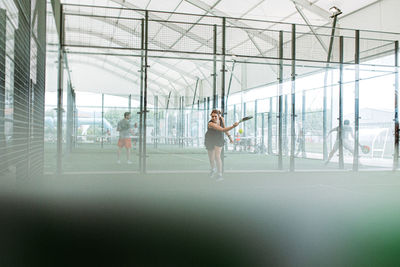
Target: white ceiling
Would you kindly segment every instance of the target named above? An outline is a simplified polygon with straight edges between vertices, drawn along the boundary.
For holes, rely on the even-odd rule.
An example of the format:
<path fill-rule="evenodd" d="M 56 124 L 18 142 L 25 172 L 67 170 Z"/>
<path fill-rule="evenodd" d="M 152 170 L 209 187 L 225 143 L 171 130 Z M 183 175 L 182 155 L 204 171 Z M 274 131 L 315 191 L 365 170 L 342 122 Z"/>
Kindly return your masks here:
<path fill-rule="evenodd" d="M 130 8 L 155 10 L 251 19 L 306 24 L 296 7 L 303 13 L 309 23 L 316 25 L 330 25 L 331 21 L 329 7 L 338 6 L 343 12 L 343 17 L 377 1 L 375 0 L 317 0 L 313 1 L 305 0 L 62 0 L 62 4 L 72 4 Z M 140 76 L 139 69 L 141 58 L 137 57 L 76 54 L 68 54 L 68 62 L 74 88 L 79 91 L 97 92 L 115 94 L 139 94 Z M 178 59 L 149 59 L 149 94 L 160 94 L 167 95 L 169 91 L 186 92 L 186 96 L 193 93 L 197 78 L 201 80 L 201 93 L 205 94 L 211 89 L 212 81 L 212 62 L 183 60 L 179 59 L 182 54 L 170 54 Z M 89 45 L 111 45 L 121 47 L 139 44 L 129 44 L 133 41 L 129 34 L 136 35 L 140 30 L 140 24 L 135 24 L 122 19 L 115 19 L 113 27 L 98 18 L 86 18 L 82 20 L 69 20 L 66 26 L 67 35 L 79 42 Z M 204 36 L 205 29 L 200 26 L 195 26 L 187 33 L 182 33 L 182 29 L 188 29 L 184 24 L 180 29 L 167 27 L 161 23 L 150 29 L 152 42 L 148 45 L 160 48 L 167 47 L 193 47 L 201 51 L 209 51 L 212 47 L 212 40 Z M 277 36 L 262 35 L 251 38 L 250 34 L 243 31 L 234 34 L 227 47 L 234 55 L 235 49 L 243 51 L 247 49 L 252 53 L 261 53 L 262 48 L 272 47 L 276 46 Z M 245 21 L 227 20 L 228 25 L 244 27 L 265 27 L 265 23 L 257 21 Z M 152 18 L 160 18 L 164 20 L 182 20 L 182 16 L 168 13 L 156 13 Z M 234 74 L 234 83 L 236 87 L 233 91 L 240 89 L 241 69 L 236 67 Z M 119 10 L 107 10 L 107 14 L 122 18 L 126 15 Z M 193 16 L 184 18 L 192 22 L 204 22 L 206 18 Z M 88 49 L 72 49 L 76 52 L 88 52 Z M 263 66 L 267 71 L 274 72 L 274 68 Z M 89 9 L 84 9 L 89 13 L 95 14 Z M 229 70 L 233 64 L 227 64 Z M 115 52 L 110 49 L 107 53 Z M 274 29 L 281 29 L 275 25 Z M 282 26 L 287 30 L 289 26 Z M 166 56 L 163 52 L 159 56 Z M 303 31 L 309 28 L 304 26 Z M 324 44 L 328 46 L 326 39 Z"/>

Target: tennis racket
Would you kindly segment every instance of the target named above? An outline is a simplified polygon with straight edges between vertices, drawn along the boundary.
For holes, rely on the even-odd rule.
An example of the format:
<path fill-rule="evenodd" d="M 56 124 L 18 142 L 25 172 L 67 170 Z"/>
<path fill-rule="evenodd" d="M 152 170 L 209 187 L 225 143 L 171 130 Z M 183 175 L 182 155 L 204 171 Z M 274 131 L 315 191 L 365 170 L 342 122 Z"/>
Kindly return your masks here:
<path fill-rule="evenodd" d="M 239 123 L 249 120 L 253 118 L 253 116 L 245 116 L 247 117 L 243 117 L 239 122 Z"/>

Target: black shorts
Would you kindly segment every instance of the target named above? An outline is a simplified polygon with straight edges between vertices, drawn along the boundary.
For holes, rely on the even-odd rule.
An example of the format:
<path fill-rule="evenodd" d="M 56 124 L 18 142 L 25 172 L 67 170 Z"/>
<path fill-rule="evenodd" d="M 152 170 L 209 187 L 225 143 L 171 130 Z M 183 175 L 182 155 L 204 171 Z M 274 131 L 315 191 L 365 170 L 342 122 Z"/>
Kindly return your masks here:
<path fill-rule="evenodd" d="M 205 146 L 207 150 L 213 150 L 215 146 L 219 147 L 223 147 L 224 145 L 224 139 L 220 140 L 209 140 L 205 139 Z"/>

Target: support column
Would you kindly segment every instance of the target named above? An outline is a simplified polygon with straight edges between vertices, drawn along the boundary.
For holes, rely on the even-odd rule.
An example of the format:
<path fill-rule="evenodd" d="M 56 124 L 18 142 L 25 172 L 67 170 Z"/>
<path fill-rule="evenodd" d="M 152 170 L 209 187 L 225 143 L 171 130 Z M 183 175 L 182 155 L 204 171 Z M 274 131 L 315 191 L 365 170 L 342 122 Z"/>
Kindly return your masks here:
<path fill-rule="evenodd" d="M 165 144 L 169 144 L 169 139 L 170 141 L 169 134 L 169 114 L 168 112 L 169 106 L 171 95 L 171 91 L 170 91 L 167 99 L 165 115 Z"/>
<path fill-rule="evenodd" d="M 324 79 L 323 100 L 323 161 L 327 160 L 328 156 L 327 134 L 327 85 L 328 69 L 330 65 L 332 50 L 333 50 L 333 46 L 335 34 L 336 25 L 337 21 L 337 16 L 341 14 L 341 12 L 340 12 L 338 13 L 337 13 L 332 16 L 333 20 L 330 38 L 329 51 L 328 49 L 327 62 L 326 68 Z M 332 96 L 331 94 L 331 98 L 332 100 Z"/>
<path fill-rule="evenodd" d="M 74 149 L 76 147 L 77 139 L 78 121 L 78 112 L 76 106 L 76 95 L 74 90 L 73 95 L 73 130 L 74 136 L 73 141 L 73 145 Z"/>
<path fill-rule="evenodd" d="M 234 107 L 233 114 L 234 112 L 233 117 L 233 122 L 236 122 L 237 120 L 237 115 L 236 117 L 237 113 L 236 115 L 237 111 L 237 107 L 236 109 L 237 105 L 235 104 L 234 103 Z"/>
<path fill-rule="evenodd" d="M 142 164 L 143 158 L 143 103 L 144 81 L 144 64 L 145 66 L 144 57 L 144 51 L 145 47 L 144 43 L 145 35 L 145 23 L 144 19 L 141 19 L 141 57 L 140 78 L 140 100 L 139 121 L 139 169 L 140 173 L 144 173 L 143 166 L 143 162 Z M 168 113 L 168 109 L 169 99 L 168 97 L 167 107 L 167 111 Z M 168 120 L 168 115 L 167 118 Z"/>
<path fill-rule="evenodd" d="M 296 133 L 295 129 L 296 125 L 296 107 L 295 103 L 296 97 L 295 99 L 296 93 L 296 25 L 292 23 L 291 50 L 292 59 L 291 74 L 291 128 L 291 138 L 290 161 L 290 171 L 294 171 L 295 169 L 295 155 Z M 301 134 L 299 131 L 299 135 Z"/>
<path fill-rule="evenodd" d="M 327 128 L 327 85 L 328 67 L 327 68 L 325 71 L 325 75 L 323 93 L 323 138 L 323 159 L 325 162 L 328 158 L 328 154 L 327 133 L 328 133 Z M 332 100 L 332 96 L 331 94 L 331 98 Z"/>
<path fill-rule="evenodd" d="M 183 126 L 183 121 L 184 121 L 182 109 L 183 109 L 183 99 L 181 95 L 179 98 L 179 104 L 178 121 L 178 127 L 177 131 L 178 145 L 179 147 L 183 147 L 182 141 L 183 133 L 182 134 Z"/>
<path fill-rule="evenodd" d="M 182 149 L 184 146 L 184 125 L 185 121 L 184 110 L 184 96 L 181 96 L 180 99 L 180 109 L 179 122 L 179 126 L 180 126 L 178 130 L 179 130 L 179 135 L 178 133 L 179 139 L 179 145 Z"/>
<path fill-rule="evenodd" d="M 238 105 L 234 104 L 233 107 L 233 122 L 234 122 L 238 121 L 236 119 L 236 106 Z M 236 139 L 236 134 L 234 130 L 234 151 L 236 151 L 237 142 Z"/>
<path fill-rule="evenodd" d="M 200 101 L 198 98 L 197 103 L 197 134 L 196 138 L 197 142 L 197 147 L 200 147 L 200 134 L 201 136 L 200 131 L 201 126 L 200 115 Z"/>
<path fill-rule="evenodd" d="M 66 152 L 70 153 L 72 150 L 72 145 L 73 125 L 73 112 L 72 93 L 72 86 L 70 82 L 70 80 L 67 85 L 67 111 L 66 133 L 66 138 L 65 136 L 66 142 L 66 147 L 67 151 Z"/>
<path fill-rule="evenodd" d="M 101 117 L 101 147 L 102 149 L 104 145 L 103 142 L 104 144 L 103 138 L 104 140 L 104 94 L 102 94 L 102 105 L 101 110 L 102 108 Z"/>
<path fill-rule="evenodd" d="M 157 150 L 158 145 L 159 127 L 159 119 L 158 102 L 158 97 L 156 94 L 154 97 L 154 125 L 153 136 L 154 148 L 156 148 Z"/>
<path fill-rule="evenodd" d="M 60 19 L 59 40 L 58 63 L 58 67 L 57 102 L 57 158 L 56 171 L 59 176 L 62 172 L 62 155 L 63 157 L 62 145 L 63 133 L 62 135 L 63 115 L 63 76 L 64 72 L 63 55 L 63 50 L 64 28 L 64 22 L 63 7 L 61 4 L 60 9 Z"/>
<path fill-rule="evenodd" d="M 206 98 L 203 98 L 203 112 L 204 116 L 203 114 L 204 118 L 204 132 L 208 131 L 207 130 L 208 120 L 207 106 L 207 103 Z"/>
<path fill-rule="evenodd" d="M 216 57 L 217 51 L 217 25 L 214 25 L 213 32 L 213 55 L 214 53 L 213 60 L 213 75 L 212 73 L 213 79 L 213 109 L 215 109 L 218 107 L 217 98 L 217 76 L 216 78 L 217 72 L 217 61 Z"/>
<path fill-rule="evenodd" d="M 305 144 L 306 146 L 305 139 L 305 132 L 306 126 L 305 128 L 306 122 L 306 92 L 304 89 L 302 92 L 302 121 L 300 130 L 301 132 L 301 152 L 302 158 L 305 158 L 306 156 L 306 151 Z"/>
<path fill-rule="evenodd" d="M 343 36 L 340 36 L 340 42 L 339 47 L 340 53 L 339 58 L 340 56 L 340 70 L 339 91 L 339 116 L 338 120 L 339 120 L 338 124 L 339 146 L 339 169 L 344 169 L 343 145 L 343 61 L 344 57 L 343 44 L 344 39 Z"/>
<path fill-rule="evenodd" d="M 132 103 L 131 98 L 131 94 L 129 94 L 128 99 L 128 111 L 131 112 L 131 101 Z"/>
<path fill-rule="evenodd" d="M 287 156 L 289 151 L 288 146 L 288 108 L 288 95 L 285 94 L 284 97 L 284 106 L 283 129 L 283 151 L 285 156 Z"/>
<path fill-rule="evenodd" d="M 248 135 L 246 130 L 246 126 L 247 122 L 246 121 L 242 123 L 243 131 L 243 137 L 246 137 Z M 243 103 L 242 117 L 246 117 L 247 116 L 246 107 L 246 102 Z"/>
<path fill-rule="evenodd" d="M 207 124 L 208 124 L 210 113 L 210 97 L 207 97 Z"/>
<path fill-rule="evenodd" d="M 254 135 L 255 139 L 254 144 L 255 148 L 256 148 L 258 144 L 257 135 L 258 126 L 257 121 L 257 111 L 258 113 L 257 108 L 257 100 L 255 100 L 254 113 Z"/>
<path fill-rule="evenodd" d="M 96 124 L 96 113 L 97 112 L 93 111 L 93 135 L 95 138 L 96 134 L 96 126 L 95 128 Z"/>
<path fill-rule="evenodd" d="M 283 169 L 283 127 L 282 118 L 283 98 L 282 94 L 283 80 L 283 31 L 279 31 L 279 74 L 278 78 L 279 84 L 278 108 L 278 119 L 279 123 L 278 127 L 278 169 L 281 170 Z"/>
<path fill-rule="evenodd" d="M 147 99 L 148 77 L 148 23 L 149 25 L 148 16 L 148 12 L 146 9 L 145 14 L 145 31 L 144 46 L 145 52 L 144 63 L 144 87 L 143 108 L 143 162 L 142 160 L 143 168 L 142 166 L 143 173 L 146 173 L 146 161 L 147 153 L 146 148 L 147 128 Z"/>
<path fill-rule="evenodd" d="M 226 18 L 222 18 L 222 49 L 221 54 L 222 52 L 221 62 L 222 66 L 221 73 L 221 111 L 222 115 L 225 119 L 226 123 L 227 113 L 225 109 L 225 71 L 226 73 L 225 64 L 225 59 L 226 39 Z M 221 153 L 222 169 L 222 173 L 224 170 L 224 158 L 225 158 L 224 154 L 225 146 L 223 146 L 222 149 Z"/>
<path fill-rule="evenodd" d="M 186 118 L 185 121 L 185 145 L 188 146 L 189 146 L 191 143 L 193 147 L 193 145 L 192 140 L 190 140 L 188 139 L 189 135 L 189 130 L 192 129 L 191 122 L 192 121 L 189 117 L 189 116 L 190 115 L 185 113 L 186 116 L 184 117 Z"/>
<path fill-rule="evenodd" d="M 231 86 L 232 82 L 233 74 L 234 74 L 234 70 L 236 62 L 234 59 L 233 62 L 230 76 L 228 84 L 228 88 L 226 96 L 225 105 L 228 106 L 228 100 L 230 93 Z"/>
<path fill-rule="evenodd" d="M 354 124 L 355 128 L 354 137 L 354 143 L 353 164 L 353 171 L 358 171 L 359 167 L 359 118 L 360 120 L 359 111 L 359 74 L 360 52 L 360 45 L 359 47 L 360 41 L 360 31 L 356 29 L 355 34 L 355 120 Z"/>
<path fill-rule="evenodd" d="M 6 73 L 5 75 L 6 69 L 6 21 L 7 19 L 6 14 L 6 10 L 0 8 L 0 173 L 5 173 L 7 166 L 7 158 L 8 158 L 6 150 L 5 127 L 5 79 Z"/>
<path fill-rule="evenodd" d="M 272 97 L 270 97 L 269 100 L 269 110 L 267 118 L 268 118 L 268 154 L 271 155 L 273 154 L 272 147 L 272 111 L 273 113 L 272 104 Z"/>
<path fill-rule="evenodd" d="M 398 70 L 399 64 L 398 66 L 399 41 L 395 41 L 395 91 L 394 98 L 395 96 L 394 111 L 394 125 L 395 123 L 394 132 L 395 136 L 394 137 L 394 149 L 393 166 L 393 170 L 398 170 L 399 166 L 399 133 L 400 135 L 399 122 L 398 108 L 399 98 L 399 77 Z"/>
<path fill-rule="evenodd" d="M 265 127 L 265 113 L 263 113 L 265 112 L 261 113 L 261 151 L 260 151 L 263 155 L 265 152 L 265 143 L 264 139 L 265 135 L 264 131 Z"/>

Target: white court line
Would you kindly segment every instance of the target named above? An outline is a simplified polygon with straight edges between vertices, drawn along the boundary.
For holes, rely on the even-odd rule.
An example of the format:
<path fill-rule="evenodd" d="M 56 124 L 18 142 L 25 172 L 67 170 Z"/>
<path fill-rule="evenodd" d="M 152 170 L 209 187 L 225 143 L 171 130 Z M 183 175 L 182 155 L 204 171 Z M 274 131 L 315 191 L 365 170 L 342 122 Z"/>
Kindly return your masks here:
<path fill-rule="evenodd" d="M 147 171 L 147 174 L 186 174 L 184 173 L 191 174 L 196 174 L 194 173 L 202 174 L 210 172 L 207 170 L 161 170 L 157 171 L 156 170 L 152 171 Z"/>
<path fill-rule="evenodd" d="M 175 173 L 177 174 L 194 173 L 207 173 L 210 171 L 208 170 L 160 170 L 154 171 L 156 170 L 152 171 L 147 171 L 147 173 L 152 174 L 159 174 L 166 173 L 171 174 Z M 265 170 L 225 170 L 224 173 L 249 173 L 281 173 L 284 171 Z"/>
<path fill-rule="evenodd" d="M 208 161 L 206 160 L 196 158 L 188 156 L 184 156 L 180 154 L 175 154 L 177 153 L 173 154 L 172 153 L 170 154 L 165 153 L 167 154 L 165 155 L 169 155 L 178 157 L 190 159 L 202 162 L 208 163 Z"/>
<path fill-rule="evenodd" d="M 73 172 L 75 171 L 69 171 L 61 173 L 66 175 L 85 174 L 139 174 L 139 171 L 79 171 Z M 210 170 L 148 170 L 147 173 L 150 174 L 172 174 L 177 173 L 175 174 L 196 173 L 208 173 Z M 237 173 L 269 173 L 292 173 L 287 170 L 225 170 L 224 173 L 234 174 Z M 319 170 L 314 169 L 310 170 L 297 170 L 292 174 L 299 173 L 334 173 L 332 172 L 339 173 L 354 173 L 350 170 Z M 45 172 L 45 175 L 53 175 L 56 173 L 50 172 Z M 376 171 L 383 172 L 387 172 L 387 170 L 377 169 Z M 368 172 L 368 170 L 363 170 L 363 172 Z M 385 185 L 384 183 L 379 185 Z"/>
<path fill-rule="evenodd" d="M 62 175 L 77 175 L 94 174 L 139 174 L 139 171 L 76 171 L 78 172 L 70 171 L 65 171 L 67 172 L 63 172 Z M 55 173 L 51 173 L 49 174 L 53 174 Z"/>

